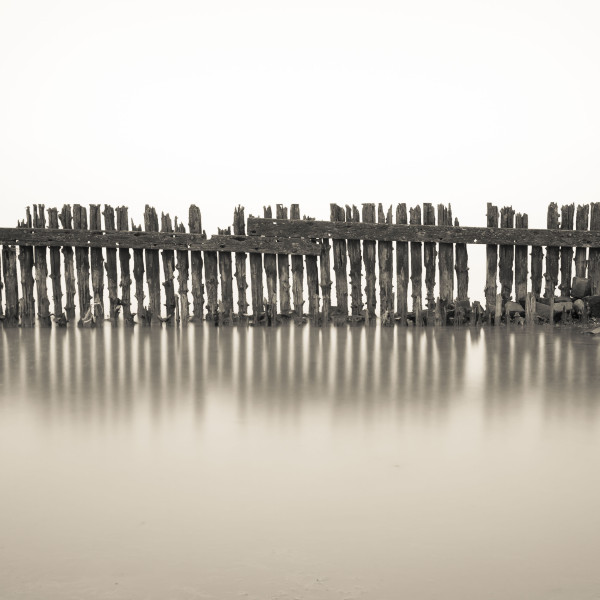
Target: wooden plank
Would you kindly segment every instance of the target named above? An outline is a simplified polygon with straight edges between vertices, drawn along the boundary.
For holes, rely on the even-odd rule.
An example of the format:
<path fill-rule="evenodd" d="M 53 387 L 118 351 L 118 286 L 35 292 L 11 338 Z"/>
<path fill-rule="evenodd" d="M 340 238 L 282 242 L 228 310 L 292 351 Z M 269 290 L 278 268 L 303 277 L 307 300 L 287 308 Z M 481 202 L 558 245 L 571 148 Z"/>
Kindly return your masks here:
<path fill-rule="evenodd" d="M 560 284 L 561 296 L 570 297 L 572 272 L 573 256 L 574 252 L 571 246 L 560 248 Z M 574 203 L 561 206 L 561 230 L 572 230 L 574 225 L 575 205 Z"/>
<path fill-rule="evenodd" d="M 365 289 L 366 295 L 366 305 L 365 321 L 367 325 L 375 322 L 376 316 L 376 306 L 377 302 L 376 297 L 376 242 L 367 236 L 363 240 L 363 258 L 365 270 L 366 285 Z M 362 206 L 362 222 L 354 226 L 359 228 L 364 224 L 375 224 L 375 204 L 371 203 L 364 203 Z"/>
<path fill-rule="evenodd" d="M 393 243 L 386 241 L 377 241 L 378 249 L 379 281 L 380 281 L 380 318 L 382 326 L 391 326 L 395 324 L 394 315 L 393 274 Z M 378 204 L 378 223 L 392 224 L 392 206 L 385 213 L 382 204 Z"/>
<path fill-rule="evenodd" d="M 587 269 L 587 249 L 584 247 L 577 247 L 575 251 L 575 273 L 576 277 L 585 278 Z M 589 205 L 577 205 L 576 222 L 576 229 L 580 231 L 584 231 L 588 229 L 589 215 Z"/>
<path fill-rule="evenodd" d="M 457 286 L 457 300 L 460 304 L 469 301 L 468 287 L 469 279 L 468 256 L 467 245 L 459 243 L 455 245 L 455 266 Z M 457 218 L 455 218 L 455 227 L 460 227 L 459 222 Z"/>
<path fill-rule="evenodd" d="M 319 277 L 317 261 L 316 257 L 307 255 L 305 261 L 306 265 L 307 283 L 308 303 L 309 313 L 314 325 L 318 324 L 319 318 L 320 299 L 319 288 Z M 303 220 L 299 222 L 299 224 L 311 222 L 305 215 Z M 310 238 L 314 241 L 316 239 Z"/>
<path fill-rule="evenodd" d="M 117 266 L 117 248 L 106 248 L 106 261 L 105 266 L 107 278 L 107 282 L 109 301 L 109 317 L 113 325 L 117 324 L 120 304 L 119 297 L 119 284 Z M 105 226 L 105 230 L 110 231 L 116 231 L 115 222 L 115 213 L 113 207 L 105 204 L 103 213 Z"/>
<path fill-rule="evenodd" d="M 221 315 L 220 322 L 225 325 L 233 325 L 233 285 L 232 262 L 232 256 L 230 252 L 219 252 L 218 255 L 220 280 L 221 282 Z M 224 235 L 230 235 L 230 229 L 219 229 L 219 234 Z"/>
<path fill-rule="evenodd" d="M 401 325 L 407 325 L 408 302 L 407 300 L 409 277 L 409 257 L 408 242 L 396 242 L 396 265 L 397 287 L 397 308 L 398 318 Z M 406 204 L 402 203 L 397 205 L 396 210 L 396 224 L 406 225 L 408 218 Z"/>
<path fill-rule="evenodd" d="M 120 281 L 119 285 L 121 289 L 121 298 L 119 302 L 123 309 L 123 319 L 126 326 L 130 327 L 135 325 L 131 311 L 131 294 L 130 249 L 121 247 L 119 252 Z M 128 209 L 125 205 L 116 208 L 117 220 L 117 231 L 129 231 L 129 224 Z"/>
<path fill-rule="evenodd" d="M 79 305 L 79 326 L 90 323 L 92 319 L 91 306 L 90 302 L 91 298 L 90 291 L 90 274 L 89 251 L 88 247 L 75 246 L 75 255 L 77 282 L 77 290 Z M 88 226 L 87 221 L 87 212 L 86 208 L 76 203 L 73 207 L 73 224 L 75 229 L 83 230 L 87 230 Z"/>
<path fill-rule="evenodd" d="M 330 263 L 330 246 L 329 239 L 326 238 L 322 240 L 321 252 L 319 260 L 320 270 L 320 283 L 322 299 L 322 323 L 326 325 L 329 321 L 331 316 L 331 284 L 332 286 Z"/>
<path fill-rule="evenodd" d="M 19 300 L 18 283 L 16 250 L 14 246 L 4 245 L 2 248 L 2 265 L 4 284 L 6 307 L 3 323 L 5 327 L 16 327 L 19 323 Z"/>
<path fill-rule="evenodd" d="M 204 263 L 206 290 L 207 296 L 206 308 L 207 312 L 206 316 L 206 320 L 218 323 L 218 256 L 216 251 L 204 251 Z"/>
<path fill-rule="evenodd" d="M 302 255 L 292 254 L 291 260 L 292 268 L 292 286 L 294 305 L 294 312 L 297 320 L 301 320 L 303 316 L 304 294 L 303 290 L 304 272 L 304 264 Z M 290 208 L 290 219 L 300 220 L 300 210 L 298 204 L 292 204 Z"/>
<path fill-rule="evenodd" d="M 520 303 L 524 307 L 526 306 L 527 294 L 528 260 L 528 255 L 527 246 L 521 245 L 517 245 L 514 250 L 515 256 L 515 296 L 516 302 Z M 517 213 L 515 217 L 515 228 L 528 229 L 528 214 Z"/>
<path fill-rule="evenodd" d="M 426 242 L 423 247 L 425 274 L 426 298 L 429 324 L 433 321 L 433 316 L 435 308 L 435 296 L 436 268 L 437 250 L 435 242 Z M 428 225 L 435 225 L 435 211 L 432 203 L 423 203 L 423 224 Z"/>
<path fill-rule="evenodd" d="M 285 253 L 279 253 L 277 256 L 277 261 L 279 285 L 279 290 L 280 312 L 288 317 L 291 313 L 290 285 L 289 272 L 289 255 Z M 287 220 L 288 217 L 287 208 L 281 204 L 277 204 L 276 209 L 276 215 L 278 219 Z"/>
<path fill-rule="evenodd" d="M 592 295 L 600 295 L 600 247 L 598 247 L 589 249 L 588 276 L 590 279 Z M 596 231 L 600 231 L 600 202 L 595 202 L 590 204 L 590 230 Z"/>
<path fill-rule="evenodd" d="M 46 247 L 35 246 L 34 251 L 35 278 L 38 310 L 38 318 L 40 326 L 45 327 L 51 327 L 50 303 L 48 297 L 47 284 L 48 271 L 47 264 L 47 251 Z M 45 206 L 41 204 L 33 206 L 33 225 L 35 228 L 44 229 L 46 225 L 45 210 Z"/>
<path fill-rule="evenodd" d="M 144 276 L 145 272 L 144 257 L 144 250 L 137 248 L 133 252 L 133 272 L 135 284 L 135 295 L 137 307 L 137 312 L 138 322 L 145 326 L 149 326 L 151 321 L 151 315 L 144 303 L 145 296 L 144 287 Z M 135 226 L 132 221 L 132 232 L 141 233 L 141 225 Z"/>
<path fill-rule="evenodd" d="M 190 321 L 190 310 L 188 293 L 189 265 L 189 254 L 187 250 L 177 250 L 176 253 L 177 262 L 176 267 L 178 274 L 178 298 L 180 309 L 180 317 L 182 326 L 187 326 Z M 175 217 L 175 231 L 181 233 L 185 233 L 185 224 L 179 223 Z"/>
<path fill-rule="evenodd" d="M 506 302 L 511 300 L 514 277 L 514 245 L 502 244 L 499 249 L 499 277 L 501 289 L 502 303 L 503 308 Z M 513 228 L 515 211 L 510 207 L 502 207 L 501 212 L 500 223 L 502 228 Z"/>
<path fill-rule="evenodd" d="M 446 313 L 448 305 L 453 302 L 454 292 L 454 248 L 452 243 L 439 243 L 439 255 L 438 259 L 439 263 L 439 290 L 440 308 L 442 324 L 446 324 Z M 442 204 L 438 204 L 438 225 L 446 227 L 453 225 L 451 207 L 449 204 L 447 207 Z"/>
<path fill-rule="evenodd" d="M 191 265 L 192 296 L 193 308 L 193 314 L 192 321 L 195 323 L 201 323 L 204 318 L 204 288 L 202 270 L 203 272 L 203 264 L 202 251 L 191 249 L 190 257 Z M 199 209 L 196 205 L 191 205 L 189 209 L 189 230 L 192 235 L 204 237 L 203 234 L 201 219 L 201 213 Z"/>
<path fill-rule="evenodd" d="M 275 324 L 277 313 L 277 273 L 276 254 L 266 253 L 264 257 L 264 267 L 266 278 L 267 287 L 266 308 L 267 324 Z M 263 208 L 265 218 L 272 218 L 272 208 L 269 206 Z"/>
<path fill-rule="evenodd" d="M 546 255 L 545 291 L 544 296 L 547 298 L 553 298 L 558 281 L 559 263 L 559 249 L 558 245 L 562 246 L 567 244 L 563 244 L 558 236 L 553 236 L 553 239 L 548 239 Z M 547 226 L 549 230 L 558 230 L 559 222 L 558 208 L 556 203 L 551 203 L 548 208 L 547 221 Z"/>
<path fill-rule="evenodd" d="M 247 254 L 243 252 L 235 252 L 235 259 L 236 268 L 235 275 L 237 287 L 238 303 L 238 320 L 242 321 L 246 318 L 248 311 L 247 293 L 246 264 Z M 244 207 L 240 205 L 236 208 L 234 212 L 233 229 L 234 235 L 241 236 L 245 236 L 245 224 Z"/>
<path fill-rule="evenodd" d="M 147 248 L 144 253 L 145 255 L 146 279 L 148 287 L 149 300 L 148 311 L 150 317 L 151 323 L 156 324 L 161 322 L 161 287 L 160 276 L 159 253 L 157 249 Z M 158 232 L 159 228 L 158 219 L 156 211 L 153 207 L 146 205 L 144 215 L 144 229 L 148 232 Z"/>
<path fill-rule="evenodd" d="M 163 273 L 164 277 L 163 286 L 165 294 L 165 309 L 166 317 L 162 320 L 169 326 L 174 326 L 176 322 L 177 302 L 176 302 L 174 281 L 175 263 L 175 256 L 173 250 L 163 250 L 162 255 Z M 174 228 L 169 213 L 161 213 L 161 231 L 167 233 L 172 233 Z"/>
<path fill-rule="evenodd" d="M 2 299 L 3 294 L 4 284 L 2 276 L 2 262 L 0 259 L 0 321 L 4 322 L 4 315 Z"/>
<path fill-rule="evenodd" d="M 350 265 L 351 312 L 353 322 L 357 322 L 363 318 L 362 279 L 362 261 L 361 242 L 358 240 L 347 240 L 347 245 L 348 257 Z M 346 205 L 346 222 L 360 223 L 360 212 L 354 204 L 352 207 Z"/>
<path fill-rule="evenodd" d="M 21 326 L 26 328 L 35 326 L 35 309 L 34 286 L 34 281 L 32 272 L 34 260 L 33 253 L 33 247 L 29 246 L 21 246 L 19 256 L 21 287 L 21 298 L 19 301 L 20 306 L 19 310 Z M 32 225 L 31 212 L 28 206 L 26 212 L 26 219 L 22 222 L 18 225 L 24 228 Z"/>
<path fill-rule="evenodd" d="M 97 326 L 102 326 L 104 323 L 104 261 L 102 252 L 102 248 L 95 247 L 90 249 L 91 259 L 91 270 L 92 284 L 94 321 Z M 100 204 L 90 204 L 90 230 L 102 230 Z"/>
<path fill-rule="evenodd" d="M 76 284 L 74 265 L 74 251 L 72 245 L 64 245 L 62 249 L 63 258 L 65 270 L 65 295 L 66 293 L 65 310 L 67 320 L 71 322 L 75 320 L 75 306 Z M 71 233 L 72 227 L 72 211 L 70 205 L 63 205 L 59 218 L 64 232 Z"/>
<path fill-rule="evenodd" d="M 492 319 L 495 318 L 495 310 L 497 290 L 498 248 L 496 244 L 487 244 L 486 249 L 486 284 L 485 289 L 486 309 L 488 324 L 492 325 Z M 498 207 L 487 202 L 487 227 L 495 230 L 498 226 L 499 218 Z"/>
<path fill-rule="evenodd" d="M 253 317 L 253 321 L 255 325 L 260 323 L 263 312 L 263 299 L 264 295 L 263 288 L 263 254 L 251 252 L 249 256 L 250 261 L 251 293 Z"/>
<path fill-rule="evenodd" d="M 413 306 L 414 320 L 415 327 L 423 325 L 422 314 L 422 270 L 423 266 L 422 255 L 422 244 L 419 242 L 410 242 L 411 266 L 411 279 Z M 417 206 L 410 209 L 410 225 L 421 225 L 421 207 Z"/>
<path fill-rule="evenodd" d="M 67 322 L 67 318 L 63 311 L 62 300 L 63 293 L 62 288 L 60 248 L 56 247 L 51 247 L 49 252 L 50 258 L 50 277 L 52 285 L 53 307 L 54 321 L 60 326 L 66 326 Z M 48 208 L 48 228 L 56 230 L 59 228 L 58 212 L 57 208 Z"/>
<path fill-rule="evenodd" d="M 347 245 L 345 239 L 334 239 L 332 242 L 335 279 L 336 283 L 336 303 L 338 315 L 343 318 L 347 318 L 348 314 L 348 290 L 347 267 Z M 346 213 L 344 209 L 333 202 L 330 206 L 330 217 L 332 221 L 344 222 L 346 219 Z"/>

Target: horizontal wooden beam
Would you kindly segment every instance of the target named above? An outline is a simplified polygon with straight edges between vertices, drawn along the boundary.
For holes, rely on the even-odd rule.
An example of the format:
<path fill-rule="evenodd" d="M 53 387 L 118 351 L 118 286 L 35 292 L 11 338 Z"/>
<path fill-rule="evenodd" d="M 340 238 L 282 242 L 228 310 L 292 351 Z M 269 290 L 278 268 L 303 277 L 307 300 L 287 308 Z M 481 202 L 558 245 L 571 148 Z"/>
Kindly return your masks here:
<path fill-rule="evenodd" d="M 276 235 L 312 239 L 322 238 L 414 242 L 429 242 L 475 244 L 490 244 L 544 246 L 600 247 L 600 231 L 561 230 L 439 226 L 431 225 L 409 225 L 301 220 L 286 220 L 268 219 L 249 217 L 247 230 L 249 235 L 260 236 Z"/>
<path fill-rule="evenodd" d="M 230 252 L 276 253 L 303 255 L 319 255 L 321 251 L 320 245 L 305 239 L 297 239 L 275 235 L 267 237 L 233 235 L 216 235 L 207 240 L 202 234 L 151 232 L 123 231 L 99 231 L 26 228 L 0 228 L 0 244 L 25 246 L 76 247 L 94 247 L 169 250 L 217 251 Z"/>

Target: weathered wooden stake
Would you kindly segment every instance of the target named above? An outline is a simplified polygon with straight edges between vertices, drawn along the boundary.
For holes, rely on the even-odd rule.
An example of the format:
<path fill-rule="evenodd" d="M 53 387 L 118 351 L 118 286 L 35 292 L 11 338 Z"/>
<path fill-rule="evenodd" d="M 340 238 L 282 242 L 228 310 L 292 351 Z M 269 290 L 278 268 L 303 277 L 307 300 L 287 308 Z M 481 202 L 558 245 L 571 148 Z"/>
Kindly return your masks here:
<path fill-rule="evenodd" d="M 494 317 L 494 325 L 498 327 L 501 323 L 502 313 L 503 312 L 502 307 L 503 299 L 502 294 L 497 294 L 496 297 Z"/>
<path fill-rule="evenodd" d="M 559 288 L 561 291 L 561 296 L 569 297 L 571 292 L 571 284 L 573 257 L 573 247 L 569 246 L 560 248 L 560 266 L 561 280 Z M 573 202 L 572 204 L 561 206 L 561 230 L 572 230 L 574 223 L 575 206 Z"/>
<path fill-rule="evenodd" d="M 204 261 L 205 277 L 207 297 L 206 308 L 207 312 L 206 316 L 206 320 L 218 323 L 218 319 L 219 315 L 218 310 L 218 259 L 217 252 L 213 251 L 204 251 Z"/>
<path fill-rule="evenodd" d="M 277 273 L 276 254 L 264 254 L 264 268 L 266 277 L 267 289 L 266 309 L 267 313 L 267 323 L 275 325 L 276 323 L 277 311 Z M 264 214 L 264 218 L 272 218 L 272 210 L 270 206 L 263 208 Z"/>
<path fill-rule="evenodd" d="M 439 296 L 441 304 L 440 308 L 443 326 L 447 324 L 447 313 L 448 305 L 452 303 L 454 298 L 454 249 L 453 244 L 439 243 Z M 438 225 L 447 226 L 453 226 L 451 205 L 446 207 L 442 204 L 438 204 Z"/>
<path fill-rule="evenodd" d="M 469 279 L 468 253 L 466 244 L 457 243 L 455 246 L 455 266 L 457 285 L 457 300 L 461 305 L 461 310 L 463 304 L 469 301 L 468 287 Z M 460 225 L 458 219 L 456 217 L 454 226 L 459 227 Z M 458 312 L 458 305 L 456 309 Z"/>
<path fill-rule="evenodd" d="M 47 279 L 48 275 L 47 260 L 47 248 L 44 246 L 36 246 L 34 249 L 35 265 L 35 274 L 38 309 L 38 319 L 41 327 L 50 327 L 51 323 L 50 306 L 47 289 Z M 37 228 L 46 228 L 45 208 L 43 204 L 33 206 L 33 226 Z"/>
<path fill-rule="evenodd" d="M 289 275 L 289 264 L 290 260 L 288 254 L 277 254 L 278 277 L 279 283 L 280 313 L 289 317 L 291 313 L 290 286 Z M 288 220 L 288 214 L 287 207 L 285 207 L 281 204 L 277 204 L 276 209 L 276 213 L 277 219 Z"/>
<path fill-rule="evenodd" d="M 575 251 L 575 277 L 586 278 L 587 266 L 586 260 L 587 256 L 587 249 L 584 247 L 578 247 Z M 576 230 L 588 230 L 589 212 L 589 205 L 577 205 L 576 222 Z"/>
<path fill-rule="evenodd" d="M 62 251 L 65 269 L 65 289 L 66 295 L 65 310 L 68 321 L 75 321 L 75 305 L 76 283 L 74 267 L 74 252 L 72 247 L 68 246 L 63 246 Z M 73 226 L 72 221 L 72 213 L 70 205 L 63 205 L 59 218 L 63 229 L 71 230 Z"/>
<path fill-rule="evenodd" d="M 423 253 L 425 272 L 426 300 L 427 304 L 427 316 L 428 326 L 435 321 L 435 305 L 436 262 L 437 254 L 436 242 L 425 242 L 423 246 Z M 423 203 L 423 225 L 435 225 L 435 211 L 432 203 Z"/>
<path fill-rule="evenodd" d="M 292 255 L 291 261 L 292 263 L 292 283 L 294 303 L 294 312 L 298 320 L 301 320 L 303 316 L 303 307 L 304 303 L 303 292 L 304 268 L 303 257 L 300 255 Z M 292 204 L 290 208 L 290 218 L 293 220 L 300 220 L 300 212 L 298 204 Z"/>
<path fill-rule="evenodd" d="M 128 248 L 120 248 L 119 249 L 120 280 L 121 298 L 119 302 L 123 309 L 123 319 L 126 326 L 134 326 L 135 324 L 131 311 L 131 285 L 130 262 L 130 252 Z M 117 216 L 117 230 L 122 231 L 129 231 L 129 224 L 128 209 L 125 205 L 116 208 Z"/>
<path fill-rule="evenodd" d="M 52 284 L 54 321 L 60 326 L 66 326 L 67 320 L 66 316 L 63 311 L 62 302 L 62 298 L 63 294 L 62 289 L 61 264 L 60 257 L 60 247 L 52 246 L 49 251 L 50 257 L 50 277 Z M 48 208 L 48 225 L 49 229 L 54 229 L 58 230 L 59 226 L 58 217 L 58 212 L 56 208 Z"/>
<path fill-rule="evenodd" d="M 378 241 L 378 256 L 380 287 L 380 310 L 381 324 L 384 326 L 394 326 L 394 315 L 393 272 L 393 243 L 386 241 Z M 392 224 L 392 206 L 385 213 L 382 204 L 378 204 L 378 222 L 383 223 Z"/>
<path fill-rule="evenodd" d="M 190 314 L 188 292 L 189 264 L 189 253 L 185 250 L 177 250 L 176 254 L 177 262 L 176 267 L 178 274 L 178 298 L 180 310 L 179 316 L 182 326 L 188 326 L 190 319 Z M 175 217 L 175 231 L 181 233 L 185 233 L 186 229 L 184 223 L 179 223 Z"/>
<path fill-rule="evenodd" d="M 164 280 L 163 285 L 165 293 L 165 308 L 166 316 L 164 320 L 168 326 L 174 326 L 176 322 L 176 309 L 177 305 L 174 282 L 175 260 L 174 251 L 162 249 L 162 257 Z M 161 213 L 161 231 L 169 233 L 173 232 L 173 225 L 169 214 Z"/>
<path fill-rule="evenodd" d="M 204 288 L 202 271 L 203 269 L 203 260 L 201 251 L 191 251 L 190 255 L 191 263 L 192 296 L 193 306 L 193 314 L 192 321 L 195 323 L 202 323 L 204 316 Z M 196 205 L 191 205 L 189 209 L 189 229 L 190 233 L 199 234 L 203 234 L 201 219 L 201 213 L 199 209 Z"/>
<path fill-rule="evenodd" d="M 350 266 L 351 307 L 351 312 L 353 319 L 353 323 L 363 319 L 362 279 L 362 257 L 360 240 L 347 240 L 347 247 Z M 346 220 L 357 223 L 360 222 L 360 216 L 358 208 L 353 205 L 352 207 L 346 206 Z"/>
<path fill-rule="evenodd" d="M 515 296 L 516 302 L 521 303 L 524 307 L 527 297 L 528 256 L 527 246 L 517 245 L 514 250 L 515 256 Z M 517 213 L 515 219 L 515 228 L 528 228 L 528 214 Z"/>
<path fill-rule="evenodd" d="M 105 266 L 107 277 L 107 282 L 109 301 L 109 317 L 113 325 L 116 325 L 118 321 L 119 305 L 120 304 L 118 295 L 119 286 L 117 266 L 117 248 L 106 248 L 106 261 Z M 115 231 L 115 213 L 113 207 L 105 204 L 103 213 L 105 226 L 106 231 Z"/>
<path fill-rule="evenodd" d="M 588 276 L 591 281 L 591 295 L 600 295 L 600 248 L 589 248 Z M 600 230 L 600 202 L 595 202 L 590 204 L 590 230 Z"/>
<path fill-rule="evenodd" d="M 241 321 L 245 320 L 248 312 L 247 292 L 246 263 L 247 254 L 243 252 L 235 252 L 235 259 L 236 268 L 235 275 L 237 287 L 238 299 L 238 320 Z M 234 210 L 233 227 L 234 235 L 245 235 L 245 224 L 244 207 L 240 205 Z"/>
<path fill-rule="evenodd" d="M 149 303 L 148 310 L 152 324 L 161 323 L 161 290 L 159 256 L 159 250 L 147 249 L 145 251 L 146 277 L 149 296 Z M 146 204 L 144 216 L 144 227 L 145 231 L 158 231 L 159 227 L 157 214 L 154 208 Z"/>
<path fill-rule="evenodd" d="M 320 302 L 319 289 L 319 275 L 317 261 L 317 256 L 305 256 L 306 266 L 307 283 L 308 303 L 309 313 L 314 325 L 318 324 L 319 316 L 319 306 Z M 307 219 L 306 215 L 303 219 Z"/>
<path fill-rule="evenodd" d="M 499 252 L 499 277 L 501 286 L 502 306 L 503 308 L 506 302 L 511 300 L 514 277 L 514 271 L 513 267 L 514 261 L 514 245 L 500 245 Z M 506 228 L 514 228 L 514 217 L 515 211 L 510 207 L 503 207 L 501 210 L 501 227 Z"/>
<path fill-rule="evenodd" d="M 18 327 L 19 319 L 18 279 L 16 261 L 16 251 L 14 246 L 4 245 L 2 248 L 2 264 L 6 305 L 6 309 L 4 317 L 4 327 Z"/>
<path fill-rule="evenodd" d="M 553 298 L 558 281 L 559 261 L 559 247 L 548 246 L 546 250 L 546 273 L 544 274 L 545 280 L 545 291 L 544 296 L 547 298 Z M 559 229 L 559 217 L 557 203 L 551 203 L 548 208 L 547 219 L 547 229 Z"/>
<path fill-rule="evenodd" d="M 409 278 L 409 255 L 408 242 L 396 242 L 396 265 L 397 287 L 397 308 L 398 318 L 401 325 L 407 325 L 408 300 L 407 301 Z M 407 210 L 405 202 L 397 205 L 396 210 L 396 224 L 407 224 Z"/>
<path fill-rule="evenodd" d="M 411 279 L 414 317 L 414 322 L 415 326 L 422 326 L 422 244 L 419 242 L 410 242 L 411 266 Z M 421 225 L 421 207 L 417 206 L 410 209 L 410 225 Z"/>
<path fill-rule="evenodd" d="M 323 238 L 321 252 L 319 259 L 320 271 L 320 283 L 322 299 L 322 324 L 328 324 L 331 316 L 331 286 L 332 284 L 330 268 L 330 242 L 328 238 Z"/>
<path fill-rule="evenodd" d="M 219 270 L 221 280 L 222 316 L 221 322 L 225 325 L 233 325 L 233 286 L 232 263 L 232 257 L 231 252 L 218 252 Z M 230 228 L 223 229 L 219 228 L 218 231 L 219 235 L 231 235 Z"/>
<path fill-rule="evenodd" d="M 365 270 L 366 284 L 365 290 L 366 294 L 366 317 L 365 321 L 367 325 L 375 323 L 376 315 L 376 256 L 376 241 L 363 240 L 363 257 Z M 364 203 L 362 206 L 362 221 L 366 223 L 375 223 L 375 204 L 371 203 Z"/>
<path fill-rule="evenodd" d="M 136 289 L 135 294 L 137 309 L 138 322 L 145 326 L 150 326 L 151 315 L 144 303 L 145 296 L 144 289 L 144 276 L 145 272 L 144 259 L 144 250 L 140 249 L 133 249 L 133 271 Z M 132 231 L 142 231 L 142 225 L 136 226 L 132 223 Z"/>
<path fill-rule="evenodd" d="M 497 291 L 498 248 L 497 245 L 488 244 L 486 247 L 486 283 L 485 290 L 486 308 L 488 324 L 492 325 L 492 320 L 495 319 L 495 307 Z M 487 228 L 498 228 L 498 208 L 490 203 L 487 203 Z M 500 314 L 497 319 L 500 320 Z"/>
<path fill-rule="evenodd" d="M 93 301 L 93 309 L 94 319 L 96 326 L 103 326 L 104 322 L 104 262 L 102 248 L 91 248 L 91 270 Z M 95 231 L 102 230 L 100 205 L 96 204 L 90 204 L 90 230 Z"/>
<path fill-rule="evenodd" d="M 90 291 L 90 274 L 89 251 L 88 247 L 75 247 L 75 253 L 77 276 L 77 289 L 80 311 L 78 325 L 81 326 L 87 324 L 93 323 L 93 317 L 90 302 L 91 298 Z M 84 230 L 88 229 L 86 208 L 76 203 L 73 207 L 73 223 L 75 229 Z"/>
<path fill-rule="evenodd" d="M 347 268 L 347 245 L 345 239 L 335 239 L 332 241 L 333 251 L 334 269 L 336 284 L 336 297 L 337 311 L 338 315 L 344 318 L 348 317 L 348 291 Z M 344 222 L 346 218 L 345 210 L 341 207 L 332 203 L 330 206 L 330 220 Z"/>

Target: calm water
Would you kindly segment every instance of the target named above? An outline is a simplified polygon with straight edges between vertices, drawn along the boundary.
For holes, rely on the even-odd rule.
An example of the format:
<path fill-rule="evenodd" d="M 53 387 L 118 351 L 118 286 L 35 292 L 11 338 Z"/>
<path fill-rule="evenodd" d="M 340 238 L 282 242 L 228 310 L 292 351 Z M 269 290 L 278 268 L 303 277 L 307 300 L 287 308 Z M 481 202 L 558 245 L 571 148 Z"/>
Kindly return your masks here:
<path fill-rule="evenodd" d="M 543 331 L 356 329 L 336 328 L 222 329 L 207 326 L 182 332 L 167 330 L 0 331 L 0 599 L 116 599 L 461 599 L 600 599 L 600 340 L 575 332 Z"/>

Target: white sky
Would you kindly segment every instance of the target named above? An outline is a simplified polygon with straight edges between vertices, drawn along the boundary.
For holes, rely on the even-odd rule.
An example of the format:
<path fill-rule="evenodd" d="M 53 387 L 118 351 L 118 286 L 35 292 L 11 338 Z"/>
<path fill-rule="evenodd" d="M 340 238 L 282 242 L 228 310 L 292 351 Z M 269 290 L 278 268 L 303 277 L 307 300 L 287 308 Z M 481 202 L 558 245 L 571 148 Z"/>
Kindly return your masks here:
<path fill-rule="evenodd" d="M 328 219 L 330 203 L 450 202 L 462 225 L 484 225 L 487 200 L 530 213 L 530 226 L 544 226 L 547 203 L 600 201 L 600 5 L 597 1 L 439 2 L 336 2 L 329 0 L 296 2 L 60 1 L 0 0 L 0 170 L 1 226 L 13 226 L 28 204 L 98 203 L 127 204 L 138 223 L 145 203 L 186 218 L 189 203 L 200 204 L 207 234 L 230 223 L 235 205 L 241 202 L 249 213 L 259 214 L 264 204 L 299 202 L 304 213 Z"/>

